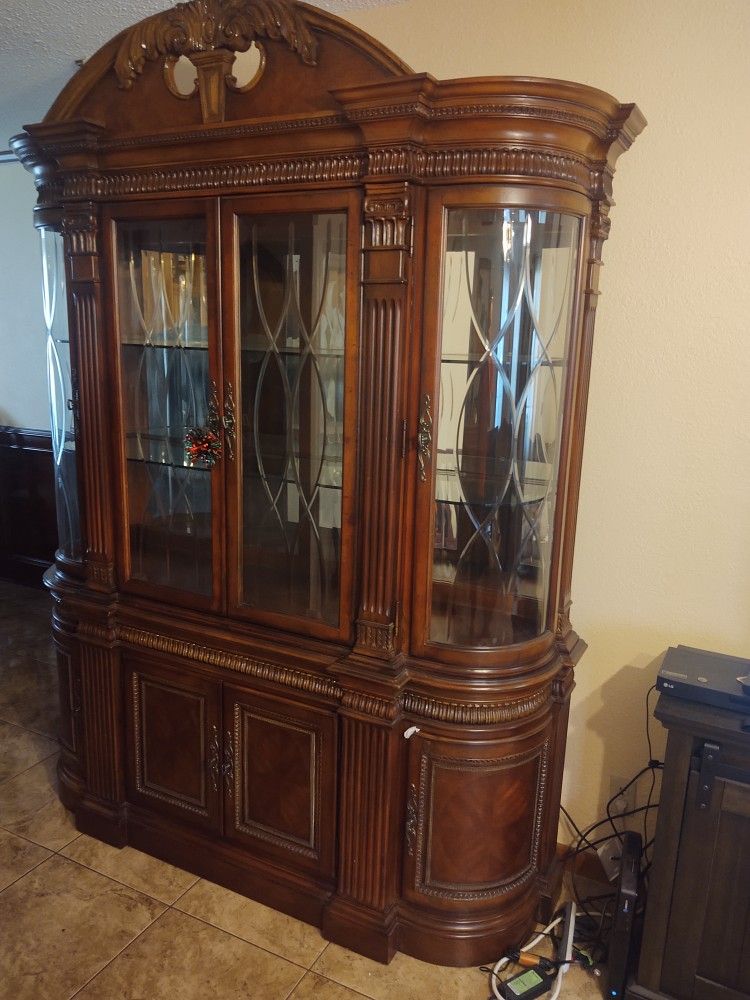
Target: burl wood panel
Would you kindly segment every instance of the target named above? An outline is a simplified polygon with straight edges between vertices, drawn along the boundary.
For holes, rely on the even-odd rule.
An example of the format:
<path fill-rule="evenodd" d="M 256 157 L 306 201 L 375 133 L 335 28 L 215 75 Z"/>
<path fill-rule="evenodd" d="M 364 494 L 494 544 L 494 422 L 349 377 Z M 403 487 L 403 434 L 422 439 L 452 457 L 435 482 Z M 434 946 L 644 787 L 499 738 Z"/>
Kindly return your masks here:
<path fill-rule="evenodd" d="M 136 800 L 145 801 L 158 811 L 181 815 L 203 824 L 218 825 L 219 756 L 218 719 L 218 685 L 190 674 L 179 675 L 153 664 L 139 665 L 127 671 L 129 740 L 129 795 Z"/>
<path fill-rule="evenodd" d="M 527 883 L 537 873 L 541 822 L 547 781 L 549 742 L 514 754 L 497 745 L 484 748 L 417 739 L 414 746 L 410 782 L 407 830 L 406 888 L 412 898 L 427 895 L 442 900 L 480 903 L 503 895 Z"/>
<path fill-rule="evenodd" d="M 332 873 L 335 805 L 335 717 L 330 711 L 269 698 L 250 690 L 226 686 L 224 699 L 225 724 L 225 800 L 226 828 L 236 838 L 258 851 L 297 867 L 312 868 L 322 873 Z"/>

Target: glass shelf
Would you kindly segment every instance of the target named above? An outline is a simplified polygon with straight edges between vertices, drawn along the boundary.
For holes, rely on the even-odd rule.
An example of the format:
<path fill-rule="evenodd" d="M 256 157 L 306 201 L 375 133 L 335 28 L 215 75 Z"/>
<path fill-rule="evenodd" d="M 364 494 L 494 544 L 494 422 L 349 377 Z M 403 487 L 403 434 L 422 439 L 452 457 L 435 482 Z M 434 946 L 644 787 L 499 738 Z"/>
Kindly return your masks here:
<path fill-rule="evenodd" d="M 126 457 L 127 493 L 131 573 L 135 579 L 174 589 L 210 596 L 212 588 L 212 471 L 204 462 L 188 463 L 184 438 L 189 431 L 209 424 L 209 370 L 206 224 L 203 219 L 136 220 L 117 223 L 117 268 L 121 367 L 121 391 Z"/>

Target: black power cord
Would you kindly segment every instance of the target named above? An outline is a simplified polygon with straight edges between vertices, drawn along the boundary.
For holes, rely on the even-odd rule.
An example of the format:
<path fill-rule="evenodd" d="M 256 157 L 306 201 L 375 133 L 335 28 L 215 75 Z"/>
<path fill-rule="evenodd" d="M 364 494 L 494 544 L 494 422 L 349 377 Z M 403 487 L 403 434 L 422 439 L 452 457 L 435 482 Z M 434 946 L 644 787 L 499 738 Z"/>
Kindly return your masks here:
<path fill-rule="evenodd" d="M 652 864 L 647 852 L 653 847 L 654 838 L 648 839 L 648 818 L 652 811 L 658 808 L 659 802 L 653 802 L 657 771 L 663 768 L 663 762 L 654 757 L 650 729 L 650 696 L 657 686 L 653 685 L 645 695 L 645 732 L 648 751 L 648 763 L 608 800 L 605 807 L 606 817 L 583 829 L 579 827 L 567 809 L 561 805 L 561 811 L 575 832 L 577 839 L 562 858 L 566 861 L 586 851 L 596 851 L 600 845 L 614 839 L 622 842 L 622 831 L 618 829 L 616 822 L 637 815 L 642 816 L 643 828 L 643 845 L 641 853 L 643 869 L 640 875 L 644 882 Z M 612 914 L 607 911 L 615 899 L 615 892 L 581 898 L 576 881 L 575 866 L 571 866 L 571 889 L 582 916 L 577 937 L 579 945 L 588 945 L 591 960 L 606 961 L 607 941 L 612 922 Z M 651 781 L 646 804 L 620 813 L 612 813 L 612 806 L 616 799 L 631 788 L 646 774 L 650 774 Z M 613 833 L 592 839 L 592 834 L 608 823 Z M 599 903 L 598 912 L 592 912 L 593 903 Z"/>

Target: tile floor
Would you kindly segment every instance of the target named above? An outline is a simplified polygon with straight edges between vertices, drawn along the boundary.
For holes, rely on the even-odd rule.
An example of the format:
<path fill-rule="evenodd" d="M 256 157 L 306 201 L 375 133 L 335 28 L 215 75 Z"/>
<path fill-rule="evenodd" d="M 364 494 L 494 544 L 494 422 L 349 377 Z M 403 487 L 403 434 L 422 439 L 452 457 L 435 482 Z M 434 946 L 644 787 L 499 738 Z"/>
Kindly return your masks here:
<path fill-rule="evenodd" d="M 399 954 L 387 968 L 325 941 L 316 929 L 130 848 L 117 850 L 79 833 L 56 795 L 57 682 L 53 649 L 49 637 L 49 600 L 45 593 L 0 582 L 0 971 L 0 997 L 9 1000 L 62 1000 L 76 996 L 88 1000 L 206 1000 L 362 1000 L 485 1000 L 488 995 L 487 977 L 477 969 L 439 968 Z M 579 969 L 572 969 L 564 981 L 562 996 L 591 1000 L 600 996 L 597 981 Z"/>

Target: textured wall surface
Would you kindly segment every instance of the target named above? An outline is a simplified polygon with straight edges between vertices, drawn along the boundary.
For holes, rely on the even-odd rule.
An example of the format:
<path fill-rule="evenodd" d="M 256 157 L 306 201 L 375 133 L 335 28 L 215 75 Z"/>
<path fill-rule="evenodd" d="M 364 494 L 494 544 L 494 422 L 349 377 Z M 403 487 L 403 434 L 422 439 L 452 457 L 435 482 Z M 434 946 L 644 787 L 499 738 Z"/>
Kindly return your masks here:
<path fill-rule="evenodd" d="M 645 763 L 644 700 L 663 650 L 678 642 L 750 657 L 750 421 L 748 413 L 750 287 L 748 254 L 750 121 L 745 103 L 750 89 L 750 5 L 744 0 L 724 0 L 718 7 L 693 0 L 603 0 L 476 0 L 462 5 L 442 0 L 412 0 L 401 6 L 351 14 L 351 19 L 389 45 L 416 70 L 444 77 L 508 73 L 573 79 L 605 89 L 623 101 L 637 101 L 650 124 L 618 166 L 611 238 L 605 248 L 593 365 L 573 587 L 572 621 L 590 646 L 579 667 L 573 701 L 563 801 L 581 823 L 598 817 L 609 794 L 611 775 L 627 777 Z"/>
<path fill-rule="evenodd" d="M 719 6 L 696 0 L 557 0 L 407 0 L 367 10 L 341 0 L 331 6 L 383 41 L 417 70 L 444 77 L 508 73 L 568 78 L 601 87 L 624 101 L 637 100 L 650 123 L 621 162 L 616 179 L 612 236 L 606 248 L 593 368 L 574 579 L 573 623 L 589 644 L 574 691 L 564 801 L 581 823 L 596 818 L 609 794 L 611 775 L 626 777 L 646 760 L 643 702 L 663 649 L 677 641 L 750 657 L 750 422 L 748 415 L 750 285 L 748 267 L 750 117 L 745 106 L 750 88 L 750 4 L 745 0 L 723 0 Z M 38 277 L 32 277 L 31 194 L 0 165 L 0 206 L 3 247 L 18 247 L 18 260 L 2 263 L 0 353 L 16 367 L 3 371 L 0 407 L 24 384 L 39 394 L 42 368 Z M 13 55 L 21 81 L 31 51 L 71 57 L 90 53 L 117 29 L 161 6 L 148 0 L 127 0 L 91 19 L 89 0 L 68 4 L 58 32 L 41 42 L 27 19 L 12 21 L 14 0 L 0 18 L 32 47 Z M 37 77 L 0 99 L 25 108 L 15 126 L 42 113 L 63 81 Z M 39 3 L 52 19 L 56 2 Z M 22 333 L 29 349 L 16 350 Z M 86 46 L 75 41 L 86 30 Z"/>
<path fill-rule="evenodd" d="M 17 162 L 0 163 L 0 299 L 0 425 L 11 425 L 36 429 L 47 429 L 49 425 L 47 400 L 45 338 L 41 294 L 41 260 L 38 234 L 32 225 L 32 212 L 35 201 L 35 191 L 32 177 Z"/>

